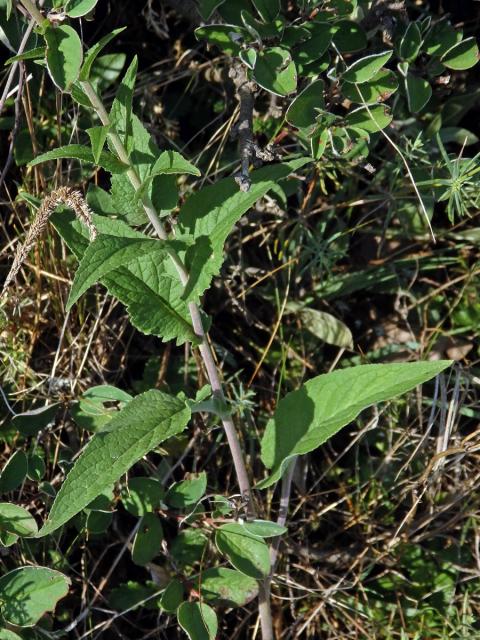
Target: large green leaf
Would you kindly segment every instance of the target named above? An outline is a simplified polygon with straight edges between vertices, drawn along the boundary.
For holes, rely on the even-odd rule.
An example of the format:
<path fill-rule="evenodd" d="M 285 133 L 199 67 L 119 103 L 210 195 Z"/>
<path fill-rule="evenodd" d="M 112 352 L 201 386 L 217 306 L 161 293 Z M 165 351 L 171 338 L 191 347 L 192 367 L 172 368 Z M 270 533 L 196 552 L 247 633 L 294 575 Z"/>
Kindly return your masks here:
<path fill-rule="evenodd" d="M 307 382 L 297 390 L 288 394 L 280 401 L 273 417 L 268 423 L 261 444 L 261 458 L 267 468 L 271 469 L 271 476 L 258 484 L 258 488 L 265 488 L 276 482 L 282 475 L 292 457 L 312 451 L 356 418 L 360 412 L 371 405 L 391 399 L 432 378 L 450 365 L 452 361 L 433 361 L 427 362 L 365 365 L 348 368 L 318 376 Z"/>
<path fill-rule="evenodd" d="M 60 572 L 44 567 L 27 566 L 15 569 L 0 578 L 0 592 L 1 612 L 4 620 L 11 624 L 22 626 L 32 626 L 36 624 L 43 614 L 54 609 L 57 602 L 68 593 L 70 580 Z"/>
<path fill-rule="evenodd" d="M 129 468 L 160 443 L 183 430 L 190 419 L 190 410 L 183 400 L 156 390 L 151 390 L 136 397 L 110 421 L 103 431 L 93 436 L 69 473 L 55 500 L 47 520 L 38 534 L 38 538 L 47 535 L 59 528 L 90 503 L 96 497 L 120 478 Z"/>
<path fill-rule="evenodd" d="M 76 31 L 68 25 L 62 25 L 54 27 L 47 27 L 44 35 L 47 45 L 46 61 L 49 72 L 55 84 L 62 90 L 69 91 L 72 85 L 78 78 L 83 58 L 83 51 L 81 41 Z"/>
<path fill-rule="evenodd" d="M 127 265 L 141 256 L 148 255 L 153 255 L 155 259 L 161 262 L 167 257 L 166 249 L 163 243 L 156 239 L 145 237 L 130 238 L 101 234 L 87 248 L 76 272 L 67 304 L 68 311 L 73 305 L 88 288 L 99 281 L 109 273 L 122 266 Z"/>
<path fill-rule="evenodd" d="M 233 178 L 226 178 L 197 192 L 187 200 L 180 213 L 178 221 L 181 232 L 195 238 L 195 245 L 187 250 L 186 260 L 190 278 L 185 290 L 185 298 L 196 299 L 208 288 L 213 277 L 219 273 L 223 260 L 223 250 L 224 244 L 234 225 L 252 206 L 280 181 L 312 160 L 305 157 L 279 164 L 265 167 L 251 173 L 251 186 L 248 192 L 240 191 Z"/>
<path fill-rule="evenodd" d="M 111 173 L 123 173 L 128 167 L 119 160 L 111 153 L 104 151 L 101 152 L 96 163 L 92 150 L 88 146 L 77 144 L 69 144 L 41 154 L 29 163 L 29 166 L 34 166 L 44 162 L 59 159 L 75 159 L 93 164 L 97 164 Z"/>

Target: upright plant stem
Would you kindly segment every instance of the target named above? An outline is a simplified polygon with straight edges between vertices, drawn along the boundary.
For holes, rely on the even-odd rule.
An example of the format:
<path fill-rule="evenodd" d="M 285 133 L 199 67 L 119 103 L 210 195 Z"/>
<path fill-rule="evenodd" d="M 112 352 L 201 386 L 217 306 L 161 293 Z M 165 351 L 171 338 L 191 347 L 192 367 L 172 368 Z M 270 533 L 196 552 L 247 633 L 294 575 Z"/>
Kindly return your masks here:
<path fill-rule="evenodd" d="M 194 302 L 189 302 L 189 310 L 194 330 L 200 341 L 199 350 L 214 394 L 219 400 L 226 401 L 219 373 L 208 338 L 203 326 L 199 308 Z M 249 514 L 254 517 L 256 512 L 245 462 L 233 420 L 229 417 L 222 417 L 222 424 L 226 435 L 234 466 L 240 491 L 243 498 L 247 500 Z M 269 591 L 269 583 L 266 581 L 259 586 L 259 614 L 263 640 L 274 640 Z M 128 166 L 126 173 L 133 187 L 137 192 L 141 187 L 141 180 L 130 160 L 121 139 L 116 131 L 112 127 L 109 132 L 109 138 L 120 160 Z M 110 127 L 111 123 L 107 112 L 102 102 L 89 81 L 83 81 L 81 85 L 103 125 Z M 167 241 L 168 235 L 148 195 L 144 194 L 142 198 L 142 204 L 148 218 L 159 238 Z M 173 249 L 169 249 L 169 254 L 176 268 L 183 286 L 187 283 L 189 275 L 181 259 Z M 43 24 L 44 18 L 32 0 L 19 0 L 39 25 Z"/>

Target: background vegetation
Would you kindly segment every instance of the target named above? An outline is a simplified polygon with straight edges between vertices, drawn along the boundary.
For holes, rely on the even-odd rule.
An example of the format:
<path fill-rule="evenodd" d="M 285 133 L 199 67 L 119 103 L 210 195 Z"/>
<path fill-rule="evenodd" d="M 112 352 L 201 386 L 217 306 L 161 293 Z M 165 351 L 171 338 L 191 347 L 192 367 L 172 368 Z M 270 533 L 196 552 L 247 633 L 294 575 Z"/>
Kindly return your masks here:
<path fill-rule="evenodd" d="M 434 95 L 418 110 L 402 88 L 389 99 L 394 119 L 384 133 L 373 133 L 368 156 L 339 134 L 317 161 L 281 192 L 270 192 L 243 217 L 228 241 L 222 273 L 205 297 L 204 310 L 215 318 L 210 334 L 251 470 L 264 473 L 253 450 L 279 397 L 315 375 L 355 364 L 450 358 L 456 365 L 414 393 L 370 410 L 313 454 L 302 457 L 296 467 L 288 528 L 272 590 L 275 634 L 279 638 L 457 639 L 480 637 L 480 500 L 478 383 L 480 299 L 477 283 L 478 259 L 480 87 L 478 67 L 434 73 L 424 52 L 414 61 L 416 77 L 429 79 Z M 131 326 L 124 308 L 98 286 L 67 313 L 66 303 L 77 262 L 51 225 L 31 252 L 16 279 L 0 301 L 1 389 L 17 414 L 48 403 L 60 407 L 50 428 L 51 415 L 22 424 L 1 404 L 0 488 L 4 495 L 42 519 L 79 449 L 113 406 L 86 389 L 109 384 L 134 395 L 153 387 L 192 396 L 207 382 L 195 350 L 140 333 Z M 127 26 L 96 61 L 93 76 L 108 107 L 132 56 L 138 55 L 139 69 L 134 99 L 135 110 L 160 147 L 178 150 L 201 170 L 202 176 L 166 180 L 158 206 L 169 219 L 192 190 L 239 170 L 238 142 L 231 134 L 238 116 L 238 99 L 229 54 L 194 36 L 201 19 L 188 3 L 155 1 L 99 0 L 94 13 L 80 20 L 80 33 L 86 48 L 117 28 Z M 127 499 L 127 480 L 79 515 L 61 537 L 21 542 L 0 549 L 1 572 L 32 562 L 59 569 L 73 581 L 70 593 L 34 630 L 16 631 L 24 639 L 50 637 L 62 629 L 74 638 L 184 638 L 173 617 L 158 606 L 158 592 L 174 574 L 195 575 L 208 554 L 203 544 L 178 543 L 182 517 L 162 519 L 164 540 L 154 560 L 145 565 L 132 560 L 131 534 L 140 513 Z M 31 167 L 28 163 L 42 152 L 70 143 L 85 144 L 84 130 L 92 126 L 91 115 L 68 95 L 57 91 L 43 66 L 23 60 L 10 88 L 5 88 L 10 65 L 0 73 L 5 100 L 0 118 L 1 272 L 7 275 L 16 247 L 30 227 L 35 207 L 54 187 L 77 186 L 94 201 L 95 187 L 109 188 L 106 173 L 68 159 Z M 230 456 L 215 419 L 195 413 L 193 430 L 167 443 L 135 466 L 129 477 L 182 480 L 190 473 L 208 473 L 208 494 L 237 495 Z M 387 17 L 400 21 L 403 10 L 411 21 L 447 19 L 468 38 L 479 32 L 479 2 L 390 2 L 376 25 L 366 25 L 377 48 L 392 48 Z M 262 150 L 271 143 L 277 155 L 310 152 L 309 141 L 284 119 L 286 100 L 262 90 L 255 98 L 253 132 Z M 220 638 L 259 638 L 256 607 L 253 602 L 219 615 Z M 16 9 L 7 25 L 8 2 L 0 0 L 4 58 L 15 56 L 22 17 Z M 271 491 L 263 517 L 275 517 L 279 497 Z M 344 108 L 347 97 L 334 91 L 328 98 L 333 110 Z M 297 10 L 285 1 L 286 14 Z"/>

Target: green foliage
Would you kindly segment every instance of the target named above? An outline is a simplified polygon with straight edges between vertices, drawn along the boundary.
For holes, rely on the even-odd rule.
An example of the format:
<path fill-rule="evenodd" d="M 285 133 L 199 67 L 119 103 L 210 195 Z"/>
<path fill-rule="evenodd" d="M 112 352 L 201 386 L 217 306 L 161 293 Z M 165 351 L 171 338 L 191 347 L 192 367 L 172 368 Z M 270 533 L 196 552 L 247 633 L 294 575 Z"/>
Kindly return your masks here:
<path fill-rule="evenodd" d="M 206 604 L 194 602 L 183 602 L 179 607 L 177 611 L 178 622 L 188 636 L 190 640 L 214 640 L 217 634 L 218 626 L 217 617 L 213 609 Z"/>
<path fill-rule="evenodd" d="M 57 602 L 67 594 L 70 583 L 69 579 L 59 572 L 45 567 L 26 566 L 15 569 L 0 578 L 0 597 L 2 601 L 2 615 L 4 620 L 11 624 L 25 627 L 34 626 L 45 612 L 53 610 Z"/>
<path fill-rule="evenodd" d="M 268 576 L 270 569 L 270 559 L 268 546 L 260 537 L 250 532 L 245 525 L 238 523 L 224 524 L 216 530 L 215 542 L 220 552 L 225 554 L 232 565 L 238 570 L 245 575 L 259 580 Z"/>
<path fill-rule="evenodd" d="M 108 424 L 101 432 L 95 435 L 87 445 L 67 477 L 56 497 L 48 518 L 38 535 L 46 536 L 67 522 L 114 482 L 144 455 L 168 438 L 183 431 L 190 417 L 190 412 L 186 404 L 181 400 L 159 391 L 151 390 L 131 400 Z"/>
<path fill-rule="evenodd" d="M 83 55 L 83 51 L 81 41 L 76 31 L 68 25 L 61 25 L 56 27 L 47 27 L 44 35 L 47 47 L 46 52 L 46 62 L 52 79 L 59 88 L 64 91 L 69 91 L 79 75 L 82 63 Z"/>
<path fill-rule="evenodd" d="M 271 476 L 258 484 L 258 488 L 266 488 L 278 480 L 284 473 L 290 460 L 297 455 L 312 451 L 357 417 L 360 412 L 373 404 L 391 399 L 430 379 L 450 365 L 449 361 L 380 365 L 367 365 L 340 370 L 318 376 L 307 382 L 297 390 L 288 394 L 280 402 L 273 417 L 269 422 L 262 440 L 262 460 L 267 468 L 271 469 Z M 343 398 L 340 404 L 338 398 Z"/>
<path fill-rule="evenodd" d="M 24 452 L 19 449 L 8 459 L 2 470 L 0 477 L 0 493 L 4 494 L 14 490 L 20 486 L 26 477 L 28 467 L 27 458 Z"/>

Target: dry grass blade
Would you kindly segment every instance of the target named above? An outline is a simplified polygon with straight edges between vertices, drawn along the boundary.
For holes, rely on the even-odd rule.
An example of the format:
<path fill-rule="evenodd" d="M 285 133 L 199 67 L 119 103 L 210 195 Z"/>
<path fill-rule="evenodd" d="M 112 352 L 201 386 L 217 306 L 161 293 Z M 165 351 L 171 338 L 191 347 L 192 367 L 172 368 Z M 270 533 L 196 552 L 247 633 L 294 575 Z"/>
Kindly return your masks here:
<path fill-rule="evenodd" d="M 3 286 L 2 293 L 3 294 L 16 275 L 27 258 L 36 241 L 41 235 L 45 229 L 49 219 L 52 214 L 59 205 L 63 204 L 73 209 L 77 218 L 87 227 L 92 242 L 98 233 L 93 222 L 92 213 L 82 194 L 78 191 L 67 187 L 61 187 L 53 192 L 43 200 L 31 225 L 24 243 L 17 251 L 11 268 L 7 276 Z"/>

